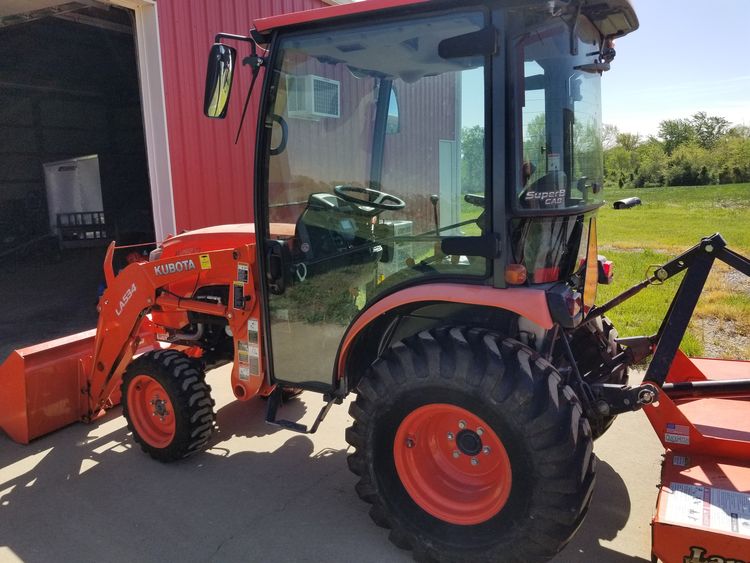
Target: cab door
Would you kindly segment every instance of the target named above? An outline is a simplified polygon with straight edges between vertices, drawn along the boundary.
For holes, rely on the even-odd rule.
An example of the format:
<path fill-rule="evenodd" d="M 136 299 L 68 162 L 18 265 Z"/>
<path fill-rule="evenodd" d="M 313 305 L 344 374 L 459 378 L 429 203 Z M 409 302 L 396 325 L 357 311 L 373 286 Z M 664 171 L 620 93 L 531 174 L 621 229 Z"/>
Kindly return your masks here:
<path fill-rule="evenodd" d="M 268 117 L 259 138 L 265 153 L 261 158 L 256 209 L 266 286 L 266 330 L 271 370 L 276 381 L 321 391 L 332 388 L 336 355 L 347 327 L 364 308 L 386 293 L 411 284 L 447 277 L 480 283 L 490 275 L 490 260 L 480 256 L 444 254 L 440 244 L 447 238 L 479 236 L 491 232 L 490 215 L 483 212 L 487 182 L 485 128 L 486 56 L 457 56 L 449 50 L 452 38 L 484 30 L 488 22 L 484 10 L 462 11 L 291 35 L 277 41 L 265 103 Z"/>

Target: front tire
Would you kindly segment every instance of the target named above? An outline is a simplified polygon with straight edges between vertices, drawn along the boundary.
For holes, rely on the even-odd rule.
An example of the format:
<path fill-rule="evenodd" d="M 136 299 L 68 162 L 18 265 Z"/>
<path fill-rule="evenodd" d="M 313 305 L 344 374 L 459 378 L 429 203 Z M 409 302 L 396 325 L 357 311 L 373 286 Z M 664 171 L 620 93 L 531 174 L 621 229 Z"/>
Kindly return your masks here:
<path fill-rule="evenodd" d="M 543 561 L 553 556 L 568 542 L 586 514 L 593 489 L 595 459 L 590 428 L 575 394 L 561 379 L 555 368 L 522 343 L 481 329 L 445 328 L 421 333 L 395 344 L 378 359 L 357 387 L 357 398 L 349 410 L 355 422 L 347 431 L 347 440 L 355 449 L 348 459 L 350 469 L 361 478 L 355 487 L 361 498 L 372 505 L 370 515 L 377 524 L 391 529 L 390 540 L 401 548 L 412 549 L 417 560 L 442 561 Z"/>
<path fill-rule="evenodd" d="M 210 394 L 211 388 L 205 383 L 205 374 L 198 363 L 181 352 L 167 349 L 142 355 L 131 363 L 124 374 L 121 386 L 123 411 L 129 429 L 142 450 L 155 459 L 164 462 L 180 460 L 204 449 L 212 433 L 215 421 L 214 402 Z"/>

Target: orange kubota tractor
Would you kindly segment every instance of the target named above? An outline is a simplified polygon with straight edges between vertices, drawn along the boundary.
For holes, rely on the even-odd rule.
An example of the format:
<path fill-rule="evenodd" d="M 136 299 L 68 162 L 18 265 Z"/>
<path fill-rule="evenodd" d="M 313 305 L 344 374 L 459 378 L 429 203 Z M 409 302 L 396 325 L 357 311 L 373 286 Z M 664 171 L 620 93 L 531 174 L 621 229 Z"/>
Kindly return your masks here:
<path fill-rule="evenodd" d="M 149 257 L 114 275 L 111 246 L 105 264 L 106 290 L 100 300 L 97 330 L 15 352 L 0 369 L 0 425 L 15 441 L 26 442 L 76 420 L 91 421 L 120 401 L 134 440 L 156 460 L 177 461 L 208 446 L 216 417 L 205 370 L 232 361 L 231 386 L 238 401 L 268 396 L 267 422 L 300 432 L 314 432 L 330 408 L 352 392 L 349 466 L 359 479 L 356 489 L 377 524 L 391 528 L 391 540 L 420 559 L 532 561 L 549 559 L 567 543 L 587 513 L 595 478 L 594 438 L 604 433 L 616 415 L 645 407 L 668 451 L 654 529 L 654 555 L 666 561 L 717 561 L 750 553 L 748 530 L 749 444 L 747 431 L 748 363 L 687 359 L 677 349 L 713 260 L 718 258 L 750 275 L 750 262 L 727 249 L 719 234 L 707 238 L 611 302 L 595 307 L 596 284 L 611 281 L 613 265 L 597 253 L 596 214 L 603 201 L 600 80 L 615 56 L 613 40 L 638 28 L 630 0 L 470 1 L 374 0 L 257 21 L 249 37 L 219 34 L 210 52 L 204 113 L 218 119 L 226 114 L 238 53 L 221 40 L 247 42 L 253 84 L 264 69 L 255 161 L 255 223 L 206 228 L 166 239 Z M 604 313 L 643 288 L 685 272 L 677 297 L 657 335 L 620 340 Z M 278 418 L 281 401 L 302 389 L 320 392 L 325 402 L 311 427 Z M 643 383 L 628 387 L 628 366 L 655 353 Z"/>

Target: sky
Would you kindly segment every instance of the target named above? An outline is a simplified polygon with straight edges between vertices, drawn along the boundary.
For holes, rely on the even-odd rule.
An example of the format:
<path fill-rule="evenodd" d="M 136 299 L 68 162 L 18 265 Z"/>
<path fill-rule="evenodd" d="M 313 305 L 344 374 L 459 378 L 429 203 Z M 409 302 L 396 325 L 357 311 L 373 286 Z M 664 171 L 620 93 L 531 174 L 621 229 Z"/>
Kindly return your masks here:
<path fill-rule="evenodd" d="M 603 123 L 616 125 L 621 131 L 655 136 L 660 121 L 667 119 L 687 118 L 699 111 L 726 118 L 734 124 L 750 125 L 750 0 L 632 0 L 641 24 L 638 30 L 616 42 L 617 55 L 610 71 L 604 74 L 602 82 Z"/>

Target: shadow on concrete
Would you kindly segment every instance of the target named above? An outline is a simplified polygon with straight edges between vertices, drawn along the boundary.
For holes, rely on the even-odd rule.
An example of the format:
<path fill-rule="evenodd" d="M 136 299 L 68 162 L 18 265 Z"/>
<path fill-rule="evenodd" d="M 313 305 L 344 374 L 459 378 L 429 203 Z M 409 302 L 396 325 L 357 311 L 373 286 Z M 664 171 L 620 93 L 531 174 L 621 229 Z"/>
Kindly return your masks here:
<path fill-rule="evenodd" d="M 281 431 L 290 432 L 265 422 L 268 402 L 257 397 L 247 401 L 232 401 L 217 410 L 217 427 L 211 442 L 211 447 L 220 442 L 237 436 L 252 437 L 261 437 Z M 312 416 L 310 421 L 304 420 L 307 410 L 306 404 L 299 396 L 281 404 L 278 410 L 277 417 L 295 422 L 312 423 Z M 309 394 L 308 400 L 318 396 L 315 394 Z"/>
<path fill-rule="evenodd" d="M 23 447 L 0 437 L 0 560 L 18 558 L 27 562 L 70 561 L 302 561 L 349 560 L 354 556 L 361 561 L 409 561 L 409 556 L 388 543 L 386 533 L 369 522 L 366 505 L 353 494 L 354 477 L 347 471 L 344 450 L 322 449 L 317 452 L 310 437 L 286 433 L 286 439 L 272 452 L 209 451 L 179 463 L 161 464 L 142 454 L 132 441 L 116 409 L 96 428 L 75 425 Z"/>
<path fill-rule="evenodd" d="M 297 435 L 266 425 L 264 402 L 229 403 L 218 411 L 218 429 L 210 450 L 179 463 L 161 464 L 144 455 L 134 444 L 117 407 L 92 426 L 75 424 L 23 447 L 0 435 L 0 560 L 18 558 L 27 562 L 71 561 L 79 562 L 222 561 L 354 561 L 371 562 L 411 560 L 411 555 L 389 544 L 386 531 L 375 526 L 367 515 L 368 507 L 354 493 L 355 478 L 347 469 L 342 439 L 345 413 L 334 414 L 328 434 L 312 436 Z M 597 487 L 588 517 L 572 542 L 554 562 L 604 561 L 614 563 L 633 563 L 647 560 L 628 556 L 601 545 L 622 531 L 631 511 L 630 498 L 621 477 L 607 463 L 599 462 Z M 297 419 L 318 409 L 307 394 L 283 407 L 286 418 Z"/>
<path fill-rule="evenodd" d="M 588 514 L 580 529 L 565 549 L 554 559 L 554 563 L 579 563 L 583 561 L 600 561 L 610 563 L 623 563 L 650 562 L 646 559 L 626 555 L 605 546 L 600 542 L 613 540 L 625 526 L 630 516 L 631 508 L 630 496 L 623 480 L 609 464 L 599 459 L 597 465 L 597 483 Z"/>

